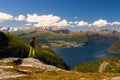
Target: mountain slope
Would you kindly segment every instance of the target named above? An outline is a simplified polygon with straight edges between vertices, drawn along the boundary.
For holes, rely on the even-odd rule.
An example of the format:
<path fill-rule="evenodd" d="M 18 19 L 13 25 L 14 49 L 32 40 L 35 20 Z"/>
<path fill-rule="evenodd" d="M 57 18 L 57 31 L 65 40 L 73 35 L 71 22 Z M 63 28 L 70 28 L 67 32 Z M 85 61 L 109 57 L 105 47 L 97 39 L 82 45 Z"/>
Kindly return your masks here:
<path fill-rule="evenodd" d="M 1 44 L 0 47 L 1 47 L 0 50 L 0 55 L 1 59 L 3 57 L 10 57 L 15 56 L 13 57 L 18 57 L 19 54 L 19 57 L 27 57 L 28 54 L 25 54 L 29 52 L 28 44 L 27 44 L 23 41 L 21 40 L 17 37 L 13 35 L 11 35 L 7 33 L 0 32 L 0 42 L 5 44 Z"/>
<path fill-rule="evenodd" d="M 115 42 L 108 48 L 108 51 L 115 53 L 120 53 L 120 40 L 119 40 Z"/>
<path fill-rule="evenodd" d="M 7 33 L 0 32 L 0 43 L 2 43 L 0 46 L 0 58 L 13 57 L 18 57 L 23 58 L 28 57 L 29 51 L 29 49 L 28 44 L 15 36 Z M 56 53 L 49 49 L 46 49 L 37 47 L 35 50 L 35 55 L 34 57 L 44 62 L 45 63 L 56 66 L 57 67 L 64 69 L 69 69 L 69 68 L 66 64 Z"/>
<path fill-rule="evenodd" d="M 110 73 L 108 72 L 113 73 L 119 73 L 120 71 L 120 58 L 118 57 L 119 58 L 115 57 L 110 57 L 108 58 L 94 62 L 89 62 L 83 63 L 78 65 L 73 68 L 72 69 L 72 70 L 82 72 L 105 72 Z"/>
<path fill-rule="evenodd" d="M 15 32 L 11 33 L 16 35 L 17 36 L 18 36 L 25 41 L 28 42 L 31 37 L 32 36 L 36 37 L 37 43 L 38 46 L 42 46 L 44 45 L 52 48 L 61 47 L 75 47 L 73 46 L 77 47 L 83 45 L 94 45 L 107 44 L 111 44 L 117 40 L 118 40 L 118 37 L 114 34 L 110 33 L 106 33 L 102 34 L 104 33 L 92 32 L 70 32 L 66 34 L 67 33 L 57 33 L 54 31 L 55 32 L 48 30 L 43 30 L 39 29 L 35 30 L 37 29 L 33 29 L 31 30 L 22 31 Z"/>

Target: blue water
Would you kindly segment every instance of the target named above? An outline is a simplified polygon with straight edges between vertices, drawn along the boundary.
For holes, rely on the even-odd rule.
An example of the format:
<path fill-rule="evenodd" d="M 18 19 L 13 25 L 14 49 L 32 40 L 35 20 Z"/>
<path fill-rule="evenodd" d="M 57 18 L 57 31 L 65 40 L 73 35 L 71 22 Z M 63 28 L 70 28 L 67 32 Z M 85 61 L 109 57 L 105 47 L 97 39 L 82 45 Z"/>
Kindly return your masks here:
<path fill-rule="evenodd" d="M 68 64 L 70 68 L 71 68 L 81 63 L 91 61 L 95 61 L 103 59 L 107 57 L 113 56 L 118 57 L 120 57 L 120 54 L 116 54 L 107 52 L 106 49 L 110 46 L 108 45 L 96 45 L 98 46 L 94 45 L 90 45 L 88 46 L 80 47 L 66 48 L 53 49 L 66 63 L 67 64 Z"/>

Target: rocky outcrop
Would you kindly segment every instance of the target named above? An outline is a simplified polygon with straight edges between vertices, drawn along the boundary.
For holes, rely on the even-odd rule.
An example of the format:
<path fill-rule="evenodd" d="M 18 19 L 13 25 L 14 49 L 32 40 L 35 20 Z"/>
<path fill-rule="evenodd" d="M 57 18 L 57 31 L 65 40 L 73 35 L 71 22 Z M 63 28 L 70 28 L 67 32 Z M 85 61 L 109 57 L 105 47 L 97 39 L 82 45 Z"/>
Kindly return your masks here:
<path fill-rule="evenodd" d="M 50 65 L 48 65 L 44 63 L 37 59 L 33 58 L 23 58 L 25 59 L 17 58 L 4 58 L 6 59 L 1 59 L 0 62 L 1 63 L 3 64 L 0 64 L 0 79 L 13 78 L 25 76 L 27 76 L 27 74 L 20 74 L 8 71 L 4 70 L 8 68 L 8 69 L 12 69 L 15 67 L 13 66 L 23 67 L 27 67 L 30 68 L 28 67 L 35 68 L 39 68 L 43 70 L 45 71 L 43 72 L 51 71 L 55 71 L 53 70 L 58 71 L 66 71 L 64 70 L 63 70 L 54 66 Z M 30 72 L 31 74 L 34 72 L 26 70 L 22 69 L 17 69 L 20 71 L 24 72 L 25 73 L 29 73 Z M 10 63 L 12 63 L 12 65 L 7 65 Z"/>
<path fill-rule="evenodd" d="M 18 77 L 27 76 L 26 74 L 17 74 L 13 72 L 3 71 L 1 72 L 0 70 L 0 80 L 4 80 L 10 78 L 14 78 Z"/>
<path fill-rule="evenodd" d="M 9 57 L 11 58 L 5 58 L 0 60 L 0 62 L 6 63 L 11 62 L 12 62 L 18 59 L 19 58 L 13 58 Z"/>
<path fill-rule="evenodd" d="M 5 66 L 4 64 L 10 62 L 12 62 L 19 66 L 30 67 L 32 67 L 44 69 L 48 71 L 57 70 L 64 70 L 51 65 L 48 65 L 44 63 L 37 59 L 33 58 L 22 58 L 24 59 L 18 58 L 4 58 L 6 59 L 1 59 L 0 62 L 3 62 L 3 64 L 4 65 L 0 66 L 1 67 L 5 67 L 3 68 L 7 67 L 5 68 L 9 67 L 8 68 L 11 66 Z"/>
<path fill-rule="evenodd" d="M 57 70 L 63 70 L 61 69 L 51 65 L 48 65 L 44 63 L 37 59 L 33 58 L 24 58 L 23 60 L 22 58 L 22 63 L 18 66 L 27 66 L 31 67 L 40 68 L 44 69 L 48 71 Z"/>

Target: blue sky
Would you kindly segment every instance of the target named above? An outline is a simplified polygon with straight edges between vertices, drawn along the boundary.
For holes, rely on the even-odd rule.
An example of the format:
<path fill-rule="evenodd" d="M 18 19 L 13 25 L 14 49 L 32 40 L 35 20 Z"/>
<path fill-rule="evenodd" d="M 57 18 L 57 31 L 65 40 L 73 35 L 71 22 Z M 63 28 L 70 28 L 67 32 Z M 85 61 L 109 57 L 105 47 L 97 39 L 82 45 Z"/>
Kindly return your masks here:
<path fill-rule="evenodd" d="M 0 3 L 0 24 L 1 26 L 10 27 L 20 27 L 24 28 L 35 27 L 63 27 L 71 29 L 80 29 L 84 30 L 96 28 L 119 29 L 120 23 L 120 0 L 1 0 Z M 6 15 L 6 19 L 5 17 Z"/>

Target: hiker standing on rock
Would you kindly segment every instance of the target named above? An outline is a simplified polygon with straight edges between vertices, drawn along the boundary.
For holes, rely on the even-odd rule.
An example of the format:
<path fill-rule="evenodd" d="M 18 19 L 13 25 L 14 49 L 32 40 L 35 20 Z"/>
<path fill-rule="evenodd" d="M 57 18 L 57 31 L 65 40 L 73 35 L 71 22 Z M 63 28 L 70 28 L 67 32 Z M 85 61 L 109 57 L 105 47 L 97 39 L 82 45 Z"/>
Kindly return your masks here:
<path fill-rule="evenodd" d="M 29 43 L 30 46 L 29 57 L 33 57 L 35 54 L 35 50 L 36 42 L 35 37 L 32 37 L 32 38 Z"/>

